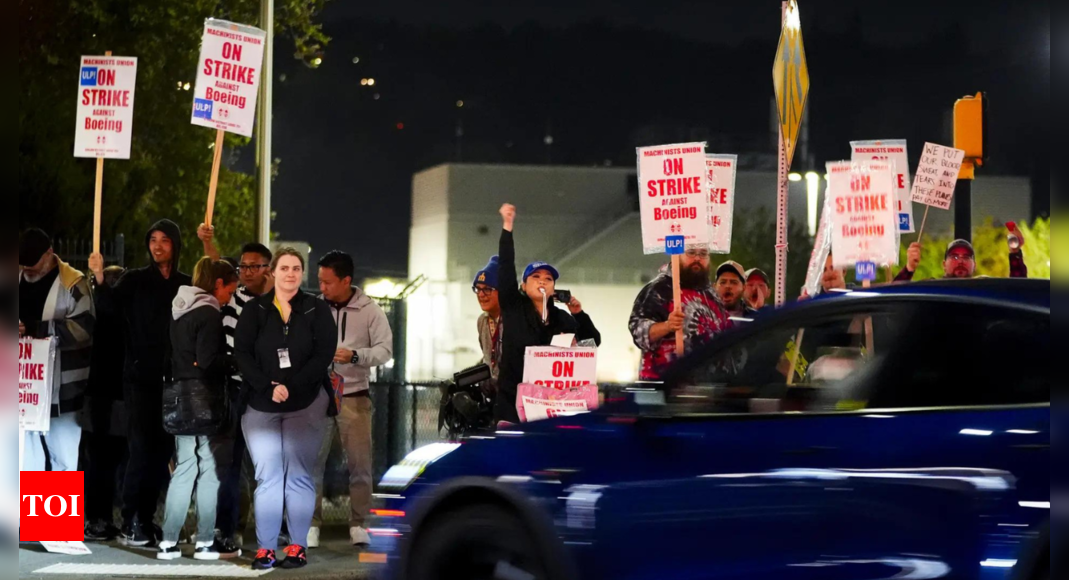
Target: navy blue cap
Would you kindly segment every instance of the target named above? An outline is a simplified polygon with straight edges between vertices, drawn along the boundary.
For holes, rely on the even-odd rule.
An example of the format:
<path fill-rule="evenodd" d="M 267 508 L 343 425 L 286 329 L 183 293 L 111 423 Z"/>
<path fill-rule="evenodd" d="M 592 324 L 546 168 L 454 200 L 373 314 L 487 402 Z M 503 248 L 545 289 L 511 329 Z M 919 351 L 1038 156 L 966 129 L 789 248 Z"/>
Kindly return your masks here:
<path fill-rule="evenodd" d="M 499 256 L 492 256 L 486 267 L 478 272 L 473 282 L 473 288 L 481 284 L 485 285 L 491 288 L 498 289 Z"/>
<path fill-rule="evenodd" d="M 527 266 L 524 273 L 522 281 L 524 282 L 535 272 L 539 270 L 544 270 L 550 273 L 553 277 L 554 281 L 558 280 L 560 277 L 558 270 L 546 262 L 535 262 Z"/>

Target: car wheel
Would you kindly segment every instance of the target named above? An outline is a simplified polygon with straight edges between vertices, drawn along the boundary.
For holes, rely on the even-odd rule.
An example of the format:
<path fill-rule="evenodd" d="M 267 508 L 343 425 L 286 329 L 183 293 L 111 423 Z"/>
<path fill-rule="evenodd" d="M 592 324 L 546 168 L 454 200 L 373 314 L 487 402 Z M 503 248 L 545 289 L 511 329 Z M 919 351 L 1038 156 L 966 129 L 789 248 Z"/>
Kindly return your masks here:
<path fill-rule="evenodd" d="M 501 507 L 490 505 L 474 505 L 446 512 L 433 517 L 422 530 L 418 531 L 411 549 L 407 580 L 444 580 L 456 578 L 475 580 L 555 580 L 548 573 L 534 537 L 517 517 Z"/>

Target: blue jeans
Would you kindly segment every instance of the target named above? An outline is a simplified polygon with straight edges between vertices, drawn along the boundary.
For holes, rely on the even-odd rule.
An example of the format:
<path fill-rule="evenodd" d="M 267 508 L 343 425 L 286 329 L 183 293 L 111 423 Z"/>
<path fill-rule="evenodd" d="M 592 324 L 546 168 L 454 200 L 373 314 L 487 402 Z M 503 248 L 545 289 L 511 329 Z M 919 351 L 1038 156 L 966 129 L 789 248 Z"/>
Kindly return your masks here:
<path fill-rule="evenodd" d="M 59 418 L 51 418 L 49 433 L 27 432 L 25 436 L 23 471 L 78 471 L 79 449 L 83 430 L 77 422 L 78 412 L 62 414 Z"/>

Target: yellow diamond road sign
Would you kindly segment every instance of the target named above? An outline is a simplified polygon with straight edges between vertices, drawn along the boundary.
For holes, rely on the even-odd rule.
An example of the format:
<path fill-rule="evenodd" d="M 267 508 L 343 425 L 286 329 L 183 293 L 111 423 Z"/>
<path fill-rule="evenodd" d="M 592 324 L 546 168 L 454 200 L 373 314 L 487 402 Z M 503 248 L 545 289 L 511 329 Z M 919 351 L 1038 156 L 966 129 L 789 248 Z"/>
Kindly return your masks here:
<path fill-rule="evenodd" d="M 773 70 L 773 75 L 777 107 L 784 144 L 788 169 L 792 163 L 810 86 L 810 80 L 804 50 L 799 12 L 796 0 L 789 0 L 783 23 L 783 29 Z"/>

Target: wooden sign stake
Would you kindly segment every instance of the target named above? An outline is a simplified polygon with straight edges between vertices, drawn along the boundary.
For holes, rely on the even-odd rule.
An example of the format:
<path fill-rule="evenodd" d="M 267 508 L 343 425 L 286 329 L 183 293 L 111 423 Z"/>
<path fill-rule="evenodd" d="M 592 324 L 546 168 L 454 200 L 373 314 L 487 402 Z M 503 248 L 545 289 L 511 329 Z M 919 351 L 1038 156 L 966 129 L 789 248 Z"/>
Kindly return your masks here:
<path fill-rule="evenodd" d="M 918 244 L 922 242 L 923 235 L 931 206 L 926 206 L 925 213 L 923 218 L 921 227 L 919 231 L 918 238 L 917 242 Z"/>
<path fill-rule="evenodd" d="M 102 190 L 104 166 L 104 158 L 97 158 L 95 185 L 94 208 L 93 237 L 93 254 L 100 254 L 101 227 L 102 211 Z M 112 51 L 106 51 L 105 56 L 112 57 Z"/>
<path fill-rule="evenodd" d="M 680 279 L 681 259 L 679 255 L 672 255 L 673 298 L 676 312 L 681 312 L 683 308 L 682 301 Z M 676 354 L 681 357 L 685 352 L 684 334 L 683 330 L 676 331 Z"/>
<path fill-rule="evenodd" d="M 214 149 L 213 163 L 210 180 L 207 205 L 205 221 L 204 222 L 206 226 L 211 227 L 213 218 L 217 187 L 225 132 L 221 129 L 218 129 Z"/>

